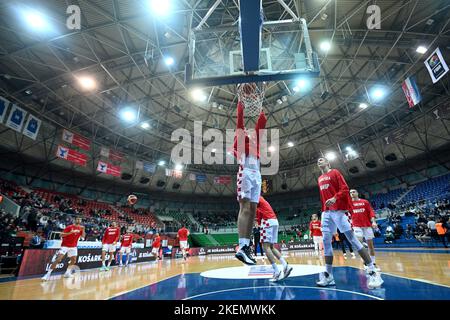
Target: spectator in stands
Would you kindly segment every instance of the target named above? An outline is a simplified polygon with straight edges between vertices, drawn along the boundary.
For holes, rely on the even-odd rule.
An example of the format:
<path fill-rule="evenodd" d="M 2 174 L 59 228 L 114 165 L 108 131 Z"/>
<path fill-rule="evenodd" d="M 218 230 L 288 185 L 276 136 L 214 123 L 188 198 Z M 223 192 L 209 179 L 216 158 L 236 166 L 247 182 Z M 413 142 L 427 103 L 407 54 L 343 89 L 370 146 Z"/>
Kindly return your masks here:
<path fill-rule="evenodd" d="M 395 223 L 393 228 L 394 232 L 395 239 L 399 239 L 403 234 L 404 229 L 403 228 L 401 224 L 399 223 Z"/>
<path fill-rule="evenodd" d="M 392 244 L 395 239 L 394 233 L 394 229 L 389 225 L 386 229 L 385 234 L 385 238 L 384 242 L 386 243 L 390 243 Z"/>
<path fill-rule="evenodd" d="M 37 212 L 34 208 L 30 210 L 28 215 L 27 217 L 28 229 L 34 232 L 38 231 L 37 230 Z"/>
<path fill-rule="evenodd" d="M 419 218 L 417 219 L 417 223 L 425 223 L 425 225 L 428 221 L 425 216 L 424 214 L 419 214 Z"/>
<path fill-rule="evenodd" d="M 448 234 L 448 223 L 445 223 L 445 219 L 441 218 L 437 221 L 439 222 L 435 224 L 437 233 L 439 238 L 442 242 L 445 248 L 448 248 L 447 240 Z"/>

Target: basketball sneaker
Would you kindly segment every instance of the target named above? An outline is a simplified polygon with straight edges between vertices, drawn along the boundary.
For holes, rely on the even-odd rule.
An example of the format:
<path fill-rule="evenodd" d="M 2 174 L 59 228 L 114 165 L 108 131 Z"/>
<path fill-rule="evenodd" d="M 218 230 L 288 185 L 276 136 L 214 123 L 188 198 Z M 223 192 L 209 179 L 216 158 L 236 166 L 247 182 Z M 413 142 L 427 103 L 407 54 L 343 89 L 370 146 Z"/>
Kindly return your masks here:
<path fill-rule="evenodd" d="M 356 259 L 356 256 L 354 252 L 351 252 L 351 255 L 352 259 Z"/>
<path fill-rule="evenodd" d="M 43 281 L 49 281 L 50 279 L 50 275 L 46 274 L 40 279 Z"/>
<path fill-rule="evenodd" d="M 335 284 L 334 277 L 326 272 L 321 272 L 319 275 L 319 281 L 316 282 L 317 286 L 321 287 L 334 286 Z"/>
<path fill-rule="evenodd" d="M 346 261 L 347 259 L 346 252 L 345 254 L 344 252 L 343 256 Z"/>
<path fill-rule="evenodd" d="M 289 265 L 287 264 L 283 271 L 283 277 L 284 279 L 288 277 L 292 271 L 294 269 Z"/>
<path fill-rule="evenodd" d="M 245 264 L 250 265 L 254 265 L 256 264 L 256 260 L 253 257 L 251 248 L 247 245 L 246 245 L 240 249 L 236 254 L 235 257 L 239 260 Z"/>
<path fill-rule="evenodd" d="M 378 272 L 374 271 L 371 271 L 368 275 L 367 283 L 367 287 L 370 289 L 373 289 L 381 287 L 381 286 L 384 282 L 381 277 L 381 276 Z"/>
<path fill-rule="evenodd" d="M 277 282 L 283 279 L 283 274 L 281 270 L 277 272 L 274 272 L 273 277 L 268 281 L 273 282 Z"/>
<path fill-rule="evenodd" d="M 103 271 L 107 271 L 107 267 L 105 266 L 103 266 L 98 270 Z"/>
<path fill-rule="evenodd" d="M 376 272 L 380 272 L 381 270 L 380 266 L 379 268 L 374 262 L 374 269 Z M 365 269 L 366 273 L 369 273 L 370 270 L 369 270 L 368 266 L 364 265 L 364 271 Z"/>
<path fill-rule="evenodd" d="M 75 276 L 71 273 L 65 273 L 64 276 L 64 278 L 72 278 Z"/>

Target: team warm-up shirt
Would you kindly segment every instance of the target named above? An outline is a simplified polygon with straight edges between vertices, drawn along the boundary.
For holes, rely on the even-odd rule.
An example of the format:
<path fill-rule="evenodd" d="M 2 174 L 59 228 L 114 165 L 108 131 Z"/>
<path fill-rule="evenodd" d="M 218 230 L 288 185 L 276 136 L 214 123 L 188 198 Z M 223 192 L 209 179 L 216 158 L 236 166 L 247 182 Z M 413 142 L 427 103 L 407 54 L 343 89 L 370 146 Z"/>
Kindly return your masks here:
<path fill-rule="evenodd" d="M 322 207 L 322 211 L 329 211 L 338 210 L 351 211 L 351 200 L 349 194 L 349 188 L 342 175 L 339 171 L 335 169 L 331 169 L 328 173 L 323 174 L 318 178 L 318 182 Z M 332 197 L 336 197 L 336 202 L 332 206 L 328 207 L 325 206 L 325 202 Z"/>
<path fill-rule="evenodd" d="M 152 247 L 155 248 L 159 248 L 161 244 L 161 238 L 158 236 L 153 239 Z"/>
<path fill-rule="evenodd" d="M 357 200 L 352 200 L 352 206 L 351 215 L 352 225 L 355 227 L 371 227 L 372 223 L 371 222 L 371 218 L 375 217 L 375 214 L 370 204 L 367 200 L 363 199 L 359 199 Z"/>
<path fill-rule="evenodd" d="M 309 228 L 310 230 L 310 236 L 322 236 L 321 227 L 321 223 L 318 219 L 317 221 L 311 221 L 310 224 Z"/>
<path fill-rule="evenodd" d="M 121 244 L 121 247 L 130 247 L 132 243 L 133 237 L 134 236 L 130 234 L 127 234 L 123 235 L 123 236 Z"/>
<path fill-rule="evenodd" d="M 267 121 L 264 111 L 261 111 L 255 127 L 256 138 L 256 150 L 253 150 L 255 147 L 250 148 L 250 139 L 244 125 L 244 107 L 243 103 L 239 101 L 237 107 L 237 129 L 242 129 L 238 131 L 237 130 L 234 140 L 234 156 L 239 160 L 241 156 L 238 152 L 238 138 L 243 139 L 237 136 L 241 130 L 245 132 L 245 156 L 251 155 L 256 156 L 259 160 L 260 154 L 260 147 L 259 134 L 260 130 L 264 129 Z"/>
<path fill-rule="evenodd" d="M 105 244 L 112 244 L 118 240 L 120 236 L 120 230 L 118 227 L 112 228 L 114 227 L 108 227 L 105 231 L 104 235 L 102 239 L 102 243 Z"/>
<path fill-rule="evenodd" d="M 256 219 L 259 225 L 260 224 L 262 219 L 266 220 L 271 219 L 277 219 L 277 217 L 274 211 L 268 202 L 261 196 L 260 196 L 258 205 L 257 206 Z"/>
<path fill-rule="evenodd" d="M 182 228 L 178 231 L 179 241 L 187 241 L 188 237 L 188 233 L 189 233 L 188 229 L 184 228 Z"/>
<path fill-rule="evenodd" d="M 72 225 L 68 225 L 63 231 L 64 233 L 68 233 L 74 231 L 76 231 L 75 232 L 71 234 L 64 237 L 63 238 L 61 245 L 63 247 L 68 247 L 72 248 L 73 247 L 77 247 L 77 243 L 83 232 L 83 228 L 82 226 Z"/>

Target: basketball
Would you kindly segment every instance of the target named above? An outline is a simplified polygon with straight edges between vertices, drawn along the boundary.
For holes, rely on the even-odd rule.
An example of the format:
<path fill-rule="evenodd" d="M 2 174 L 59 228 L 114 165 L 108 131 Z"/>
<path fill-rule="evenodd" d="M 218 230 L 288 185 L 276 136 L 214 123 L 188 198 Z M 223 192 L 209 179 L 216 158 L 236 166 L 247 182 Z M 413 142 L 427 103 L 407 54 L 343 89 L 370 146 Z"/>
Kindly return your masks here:
<path fill-rule="evenodd" d="M 137 203 L 138 198 L 136 197 L 138 196 L 133 195 L 129 195 L 127 199 L 128 204 L 133 205 L 136 203 Z"/>

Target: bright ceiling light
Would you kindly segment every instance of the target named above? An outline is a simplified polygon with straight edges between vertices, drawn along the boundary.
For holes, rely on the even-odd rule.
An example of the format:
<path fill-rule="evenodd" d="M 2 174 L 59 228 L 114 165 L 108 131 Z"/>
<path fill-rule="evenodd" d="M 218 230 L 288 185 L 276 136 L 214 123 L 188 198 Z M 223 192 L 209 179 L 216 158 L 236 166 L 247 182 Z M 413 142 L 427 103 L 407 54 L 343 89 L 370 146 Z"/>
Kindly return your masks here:
<path fill-rule="evenodd" d="M 331 43 L 328 41 L 323 41 L 322 43 L 321 41 L 320 48 L 321 50 L 325 52 L 328 52 L 331 48 Z"/>
<path fill-rule="evenodd" d="M 272 153 L 275 152 L 276 149 L 274 145 L 273 147 L 272 145 L 268 147 L 268 151 Z"/>
<path fill-rule="evenodd" d="M 82 76 L 77 78 L 80 85 L 83 89 L 90 90 L 95 89 L 96 85 L 96 83 L 94 79 L 88 76 Z"/>
<path fill-rule="evenodd" d="M 160 160 L 158 163 L 159 166 L 164 166 L 165 165 L 165 161 L 164 160 Z"/>
<path fill-rule="evenodd" d="M 191 97 L 192 96 L 194 100 L 203 102 L 206 101 L 207 97 L 202 90 L 198 89 L 193 89 L 191 93 Z"/>
<path fill-rule="evenodd" d="M 131 108 L 125 108 L 121 110 L 119 114 L 122 120 L 123 120 L 127 122 L 132 122 L 136 121 L 137 117 L 137 111 Z"/>
<path fill-rule="evenodd" d="M 175 166 L 175 170 L 180 171 L 184 168 L 183 167 L 181 164 L 176 164 Z"/>
<path fill-rule="evenodd" d="M 375 100 L 380 100 L 386 95 L 386 91 L 385 89 L 380 87 L 375 87 L 371 92 L 371 97 Z"/>
<path fill-rule="evenodd" d="M 211 151 L 214 153 L 217 151 L 216 147 L 215 149 L 214 147 Z"/>
<path fill-rule="evenodd" d="M 298 79 L 295 83 L 295 87 L 293 89 L 294 92 L 305 91 L 309 89 L 310 85 L 310 81 L 309 79 L 301 78 L 302 79 Z"/>
<path fill-rule="evenodd" d="M 336 154 L 333 152 L 328 152 L 325 154 L 325 158 L 330 161 L 332 161 L 336 159 Z"/>
<path fill-rule="evenodd" d="M 43 30 L 48 28 L 49 26 L 46 20 L 42 14 L 36 11 L 32 10 L 28 11 L 25 11 L 23 14 L 25 20 L 32 29 L 37 30 Z"/>
<path fill-rule="evenodd" d="M 165 16 L 169 13 L 170 9 L 170 0 L 150 0 L 150 4 L 152 11 L 153 14 L 157 16 Z"/>
<path fill-rule="evenodd" d="M 428 49 L 424 46 L 418 46 L 416 50 L 416 52 L 421 53 L 419 54 L 423 54 L 426 53 Z"/>
<path fill-rule="evenodd" d="M 368 104 L 364 103 L 360 103 L 359 106 L 360 109 L 366 109 L 368 106 Z"/>
<path fill-rule="evenodd" d="M 174 59 L 171 57 L 166 57 L 164 60 L 165 64 L 168 66 L 170 66 L 174 64 Z"/>
<path fill-rule="evenodd" d="M 294 143 L 290 141 L 287 143 L 288 147 L 293 147 L 294 145 Z"/>
<path fill-rule="evenodd" d="M 150 128 L 150 124 L 148 122 L 144 122 L 141 124 L 141 128 L 144 129 L 149 129 Z"/>

